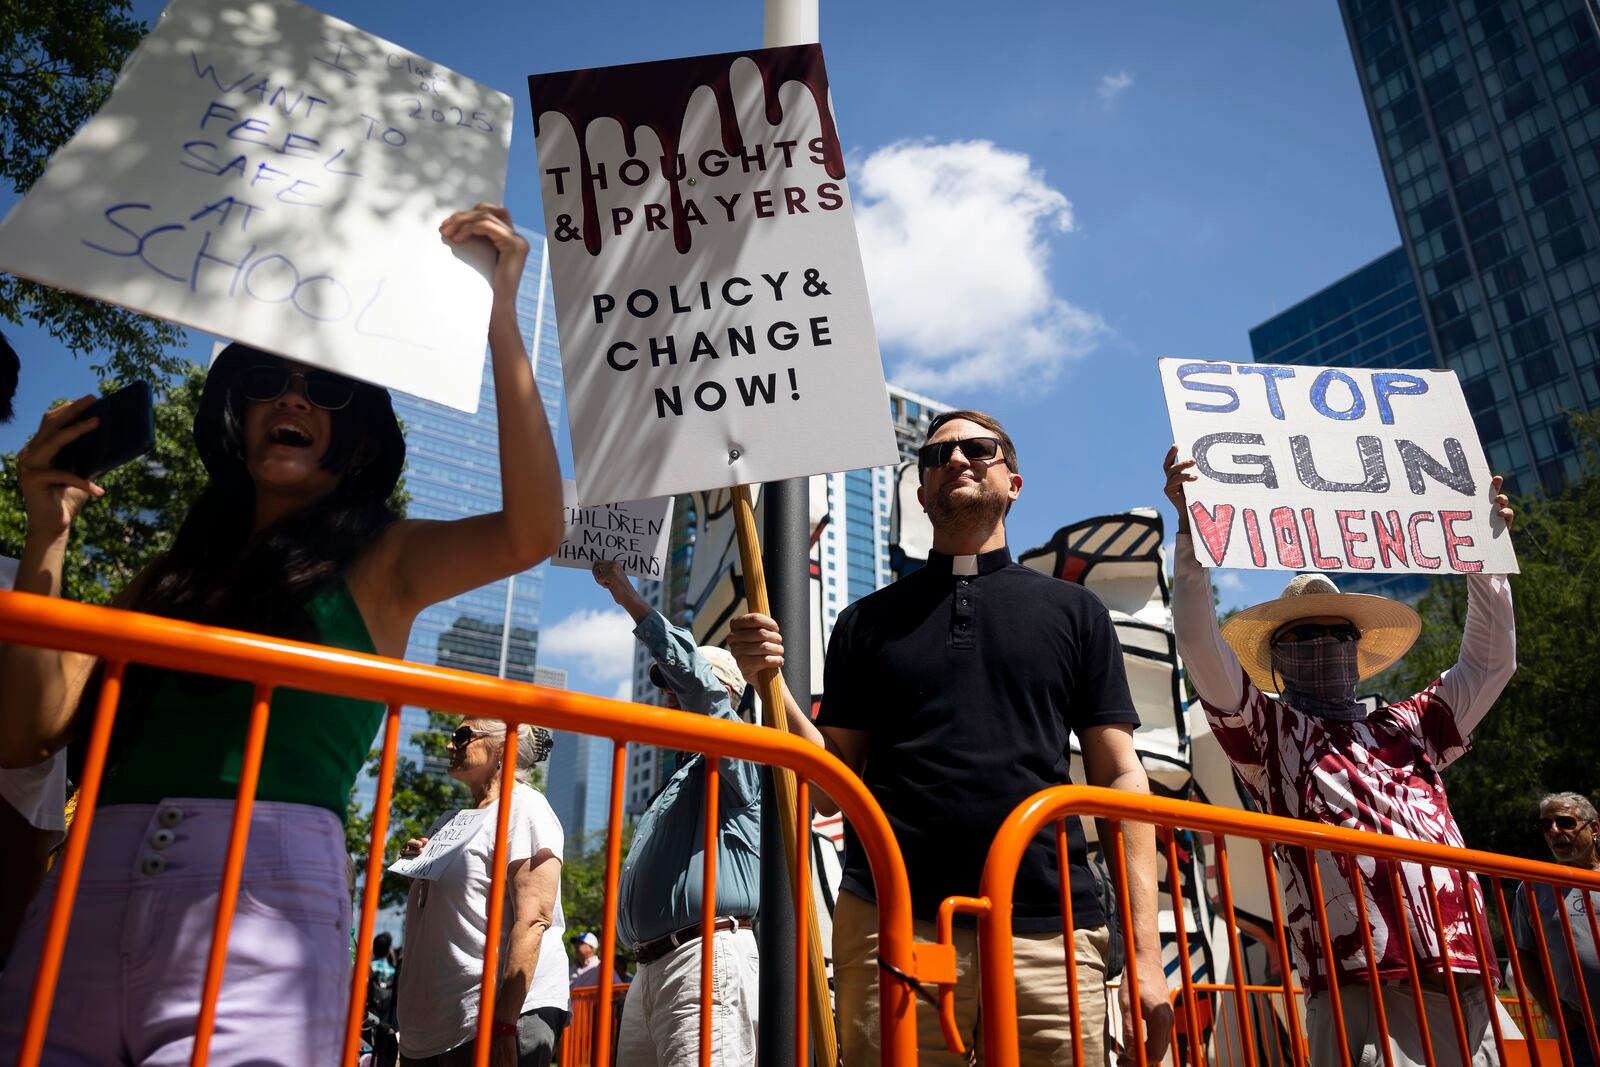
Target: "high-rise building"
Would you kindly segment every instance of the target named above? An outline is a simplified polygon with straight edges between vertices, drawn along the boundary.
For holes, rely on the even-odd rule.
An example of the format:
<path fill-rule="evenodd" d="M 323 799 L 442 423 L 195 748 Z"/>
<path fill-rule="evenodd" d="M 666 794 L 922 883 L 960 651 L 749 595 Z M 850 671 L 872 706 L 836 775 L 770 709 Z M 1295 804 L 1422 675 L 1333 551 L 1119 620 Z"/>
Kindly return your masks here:
<path fill-rule="evenodd" d="M 486 357 L 478 410 L 473 415 L 397 392 L 392 399 L 408 445 L 404 487 L 410 497 L 407 513 L 410 518 L 448 520 L 499 510 L 501 500 L 496 403 L 491 362 Z M 405 655 L 408 660 L 526 681 L 533 680 L 544 575 L 542 566 L 430 606 L 415 619 Z M 518 227 L 532 246 L 517 299 L 517 318 L 532 361 L 546 415 L 553 430 L 558 426 L 563 386 L 547 252 L 543 235 Z M 429 728 L 427 709 L 407 706 L 402 712 L 398 754 L 426 766 L 422 752 L 412 736 Z M 376 781 L 364 775 L 357 782 L 356 799 L 364 809 L 372 804 Z"/>
<path fill-rule="evenodd" d="M 610 791 L 613 742 L 608 738 L 556 731 L 546 774 L 546 796 L 563 829 L 567 855 L 576 855 L 598 839 L 607 827 Z M 560 668 L 538 667 L 536 684 L 566 689 L 567 673 Z"/>
<path fill-rule="evenodd" d="M 892 582 L 896 576 L 891 569 L 890 511 L 899 483 L 900 465 L 893 465 L 826 475 L 829 520 L 818 543 L 823 648 L 842 609 L 861 597 Z M 914 462 L 930 420 L 951 406 L 889 384 L 890 411 L 902 463 Z M 816 648 L 813 655 L 821 657 L 822 647 Z"/>
<path fill-rule="evenodd" d="M 812 649 L 813 675 L 818 675 L 825 644 L 841 609 L 895 579 L 889 520 L 903 463 L 914 461 L 930 419 L 950 406 L 889 384 L 890 411 L 902 464 L 815 476 L 811 481 L 811 495 L 826 494 L 828 516 L 813 554 L 812 619 L 820 622 L 822 642 Z M 694 627 L 695 620 L 685 601 L 685 589 L 699 527 L 693 495 L 676 498 L 667 577 L 664 582 L 636 582 L 645 600 L 675 623 Z M 625 801 L 629 814 L 641 814 L 669 774 L 675 761 L 672 752 L 641 744 L 630 744 Z M 660 704 L 660 694 L 647 678 L 651 659 L 641 646 L 635 649 L 632 698 L 639 703 Z"/>
<path fill-rule="evenodd" d="M 1410 265 L 1403 249 L 1398 247 L 1252 329 L 1249 334 L 1253 357 L 1257 363 L 1358 367 L 1426 368 L 1436 364 Z"/>
<path fill-rule="evenodd" d="M 1418 284 L 1423 320 L 1439 365 L 1458 371 L 1491 467 L 1532 488 L 1558 489 L 1578 473 L 1578 454 L 1566 415 L 1600 405 L 1600 34 L 1593 0 L 1339 0 L 1409 265 Z"/>

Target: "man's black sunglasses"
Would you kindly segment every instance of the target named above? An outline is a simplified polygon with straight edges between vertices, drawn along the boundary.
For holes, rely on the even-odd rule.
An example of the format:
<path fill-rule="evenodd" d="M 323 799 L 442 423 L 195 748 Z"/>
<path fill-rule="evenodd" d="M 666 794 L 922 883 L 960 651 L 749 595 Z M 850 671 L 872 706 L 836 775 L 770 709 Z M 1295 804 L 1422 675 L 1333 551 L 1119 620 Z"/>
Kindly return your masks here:
<path fill-rule="evenodd" d="M 1349 624 L 1302 623 L 1287 627 L 1277 633 L 1274 638 L 1275 643 L 1291 636 L 1295 641 L 1306 641 L 1326 637 L 1331 637 L 1340 642 L 1359 640 L 1361 635 L 1359 629 Z"/>
<path fill-rule="evenodd" d="M 993 460 L 1001 451 L 1001 441 L 994 437 L 973 437 L 959 440 L 954 439 L 926 445 L 919 449 L 918 456 L 920 469 L 943 466 L 950 461 L 957 447 L 969 462 L 983 462 Z"/>
<path fill-rule="evenodd" d="M 1553 829 L 1569 832 L 1576 829 L 1581 825 L 1579 820 L 1574 816 L 1567 814 L 1550 817 L 1541 817 L 1534 820 L 1535 828 L 1543 832 L 1549 832 Z"/>
<path fill-rule="evenodd" d="M 285 392 L 294 378 L 300 378 L 308 401 L 317 407 L 331 411 L 344 409 L 351 401 L 358 384 L 342 375 L 319 371 L 299 372 L 285 367 L 267 364 L 259 364 L 247 368 L 240 377 L 240 389 L 245 398 L 252 401 L 269 402 L 275 400 Z"/>

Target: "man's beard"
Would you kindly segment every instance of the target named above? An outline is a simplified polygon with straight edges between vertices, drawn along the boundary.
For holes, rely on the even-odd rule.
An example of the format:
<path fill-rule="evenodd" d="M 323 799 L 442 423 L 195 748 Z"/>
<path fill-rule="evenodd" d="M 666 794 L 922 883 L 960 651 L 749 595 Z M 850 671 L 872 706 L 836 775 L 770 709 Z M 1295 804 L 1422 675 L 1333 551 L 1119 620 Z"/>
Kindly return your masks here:
<path fill-rule="evenodd" d="M 930 495 L 926 510 L 932 525 L 936 531 L 960 533 L 991 530 L 1004 515 L 1009 502 L 1007 496 L 985 478 L 971 484 L 980 491 L 975 494 L 963 494 L 959 497 L 953 496 L 953 491 L 961 487 L 960 483 L 948 483 L 940 492 Z"/>

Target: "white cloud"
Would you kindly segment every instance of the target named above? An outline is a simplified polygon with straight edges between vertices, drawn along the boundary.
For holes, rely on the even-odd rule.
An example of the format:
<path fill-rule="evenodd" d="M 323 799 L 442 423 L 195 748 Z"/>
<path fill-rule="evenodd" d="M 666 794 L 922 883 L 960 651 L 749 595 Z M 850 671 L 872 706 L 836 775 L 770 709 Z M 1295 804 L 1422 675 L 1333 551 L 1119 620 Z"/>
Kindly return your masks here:
<path fill-rule="evenodd" d="M 541 659 L 548 655 L 552 661 L 576 664 L 588 678 L 609 682 L 620 679 L 623 686 L 630 686 L 635 640 L 633 634 L 634 624 L 625 612 L 615 608 L 607 610 L 581 610 L 544 629 L 539 636 L 539 651 Z"/>
<path fill-rule="evenodd" d="M 1113 74 L 1107 74 L 1102 77 L 1095 91 L 1097 96 L 1108 106 L 1112 104 L 1128 90 L 1134 83 L 1134 76 L 1126 71 L 1120 71 Z"/>
<path fill-rule="evenodd" d="M 1230 570 L 1214 570 L 1212 574 L 1214 586 L 1220 591 L 1236 593 L 1244 590 L 1244 583 L 1240 575 Z"/>
<path fill-rule="evenodd" d="M 1075 229 L 1072 205 L 1062 193 L 1049 185 L 1026 154 L 1003 150 L 983 140 L 941 144 L 905 141 L 881 148 L 853 166 L 857 222 L 878 334 L 890 354 L 890 377 L 900 385 L 929 392 L 996 387 L 1035 391 L 1048 386 L 1067 363 L 1088 354 L 1113 332 L 1100 317 L 1057 296 L 1048 281 L 1049 236 Z"/>
<path fill-rule="evenodd" d="M 621 701 L 633 701 L 633 682 L 630 676 L 620 681 L 612 695 L 613 699 Z"/>

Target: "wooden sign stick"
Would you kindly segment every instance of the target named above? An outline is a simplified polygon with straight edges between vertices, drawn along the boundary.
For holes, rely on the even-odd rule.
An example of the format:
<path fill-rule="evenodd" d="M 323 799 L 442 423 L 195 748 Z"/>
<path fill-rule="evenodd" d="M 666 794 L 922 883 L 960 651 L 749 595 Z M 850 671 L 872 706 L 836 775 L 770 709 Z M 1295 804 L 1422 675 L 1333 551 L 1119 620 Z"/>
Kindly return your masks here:
<path fill-rule="evenodd" d="M 807 909 L 807 944 L 803 949 L 808 952 L 809 1017 L 816 1062 L 823 1067 L 834 1067 L 839 1061 L 833 1011 L 814 906 Z M 770 616 L 770 607 L 750 491 L 746 484 L 733 487 L 733 501 L 747 605 L 751 611 Z M 809 812 L 803 826 L 797 826 L 795 805 L 796 785 L 792 770 L 773 766 L 772 773 L 788 867 L 792 879 L 797 863 L 797 849 L 810 847 L 810 823 Z M 768 670 L 758 679 L 758 691 L 765 709 L 765 725 L 788 733 L 782 678 L 777 670 Z M 802 891 L 811 892 L 809 884 Z"/>

